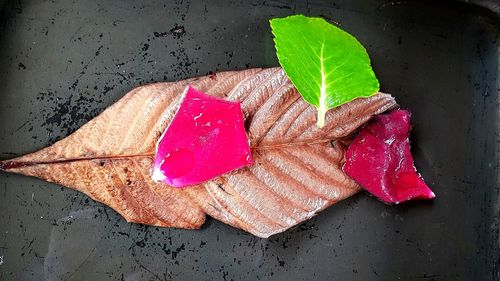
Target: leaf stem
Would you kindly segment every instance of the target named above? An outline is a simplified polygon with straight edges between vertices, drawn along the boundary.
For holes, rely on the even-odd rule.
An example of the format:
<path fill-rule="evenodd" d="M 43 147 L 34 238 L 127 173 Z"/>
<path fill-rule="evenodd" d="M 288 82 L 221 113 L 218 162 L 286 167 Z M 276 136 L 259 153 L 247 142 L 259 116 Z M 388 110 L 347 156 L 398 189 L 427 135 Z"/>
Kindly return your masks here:
<path fill-rule="evenodd" d="M 325 117 L 327 109 L 325 107 L 321 106 L 318 108 L 317 109 L 318 113 L 317 118 L 317 125 L 319 128 L 323 128 L 325 123 Z"/>

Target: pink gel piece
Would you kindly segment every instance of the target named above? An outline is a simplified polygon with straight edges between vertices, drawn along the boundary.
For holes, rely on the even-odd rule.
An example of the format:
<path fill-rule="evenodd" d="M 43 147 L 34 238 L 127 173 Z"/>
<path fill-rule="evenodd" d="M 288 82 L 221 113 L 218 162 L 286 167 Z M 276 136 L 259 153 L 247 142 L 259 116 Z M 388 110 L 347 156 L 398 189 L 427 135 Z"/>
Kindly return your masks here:
<path fill-rule="evenodd" d="M 178 110 L 172 121 L 158 142 L 152 173 L 153 180 L 163 182 L 174 187 L 184 187 L 202 183 L 236 169 L 253 164 L 248 138 L 245 130 L 243 116 L 240 103 L 228 101 L 207 95 L 191 87 L 188 87 Z"/>
<path fill-rule="evenodd" d="M 344 166 L 344 171 L 366 190 L 384 202 L 394 204 L 413 199 L 430 199 L 436 196 L 425 183 L 414 167 L 413 158 L 410 151 L 409 134 L 411 129 L 410 122 L 411 112 L 404 110 L 396 110 L 389 113 L 376 116 L 356 137 L 350 145 L 346 154 L 346 162 Z"/>

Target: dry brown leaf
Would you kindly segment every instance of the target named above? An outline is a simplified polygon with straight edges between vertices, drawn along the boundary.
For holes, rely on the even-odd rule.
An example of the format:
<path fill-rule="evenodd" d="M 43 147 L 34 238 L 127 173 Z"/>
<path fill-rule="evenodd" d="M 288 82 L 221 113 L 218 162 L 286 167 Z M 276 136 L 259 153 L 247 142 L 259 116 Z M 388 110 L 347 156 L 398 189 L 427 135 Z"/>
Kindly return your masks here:
<path fill-rule="evenodd" d="M 157 83 L 136 88 L 95 118 L 66 138 L 42 150 L 0 163 L 1 170 L 37 177 L 66 186 L 85 193 L 93 199 L 111 207 L 121 214 L 127 221 L 165 227 L 198 228 L 204 223 L 206 214 L 233 226 L 240 228 L 260 237 L 266 237 L 283 231 L 313 216 L 318 212 L 358 191 L 358 185 L 341 170 L 344 159 L 344 150 L 349 141 L 348 137 L 373 116 L 396 106 L 394 99 L 389 95 L 380 93 L 369 98 L 356 100 L 329 111 L 326 117 L 326 125 L 322 130 L 315 126 L 315 109 L 303 101 L 281 68 L 270 68 L 228 72 L 172 83 Z M 255 165 L 224 175 L 205 184 L 184 189 L 175 189 L 151 180 L 150 175 L 156 142 L 175 114 L 181 94 L 188 84 L 212 95 L 242 102 L 246 125 L 251 144 Z"/>

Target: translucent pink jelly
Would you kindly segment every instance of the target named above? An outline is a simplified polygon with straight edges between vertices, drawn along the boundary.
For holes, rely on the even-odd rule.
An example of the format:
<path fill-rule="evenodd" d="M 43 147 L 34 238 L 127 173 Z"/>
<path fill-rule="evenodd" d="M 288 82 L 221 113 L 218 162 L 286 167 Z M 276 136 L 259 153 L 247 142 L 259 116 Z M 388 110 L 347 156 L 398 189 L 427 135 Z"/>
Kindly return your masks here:
<path fill-rule="evenodd" d="M 205 182 L 228 172 L 253 164 L 249 143 L 246 133 L 240 103 L 227 101 L 207 95 L 188 86 L 178 111 L 170 124 L 158 142 L 152 173 L 153 180 L 163 182 L 174 187 L 184 187 Z"/>
<path fill-rule="evenodd" d="M 366 190 L 384 202 L 394 204 L 413 199 L 430 199 L 436 196 L 425 183 L 416 170 L 410 150 L 409 135 L 411 127 L 410 122 L 411 113 L 405 110 L 396 110 L 389 113 L 376 116 L 359 134 L 350 145 L 346 154 L 346 162 L 344 166 L 344 171 Z"/>

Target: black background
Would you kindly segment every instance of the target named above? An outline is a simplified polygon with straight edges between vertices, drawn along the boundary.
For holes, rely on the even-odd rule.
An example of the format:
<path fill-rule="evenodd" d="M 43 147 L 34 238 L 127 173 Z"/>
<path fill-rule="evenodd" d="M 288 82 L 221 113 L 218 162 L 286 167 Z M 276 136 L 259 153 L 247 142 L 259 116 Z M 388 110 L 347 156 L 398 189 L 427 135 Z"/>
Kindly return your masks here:
<path fill-rule="evenodd" d="M 491 12 L 461 3 L 408 1 L 172 1 L 71 1 L 4 1 L 1 13 L 0 58 L 0 159 L 6 159 L 44 147 L 74 131 L 137 85 L 158 81 L 171 81 L 216 71 L 278 65 L 268 23 L 269 18 L 298 13 L 325 17 L 356 36 L 367 48 L 383 91 L 393 94 L 402 106 L 413 111 L 412 148 L 418 168 L 438 197 L 432 202 L 413 202 L 396 206 L 387 206 L 363 193 L 335 205 L 308 222 L 268 239 L 260 239 L 210 219 L 200 231 L 157 228 L 128 223 L 112 210 L 74 191 L 32 178 L 0 173 L 0 280 L 428 280 L 499 280 L 498 183 L 498 20 Z"/>

